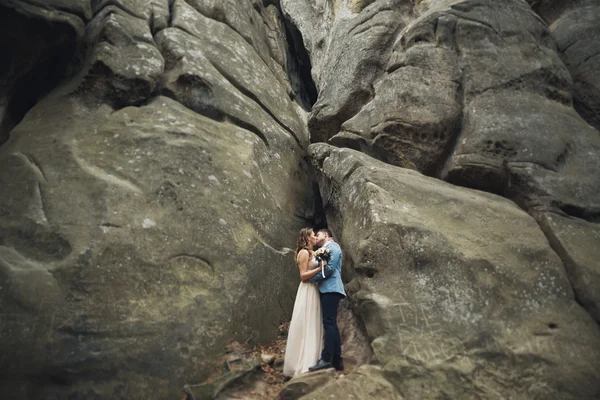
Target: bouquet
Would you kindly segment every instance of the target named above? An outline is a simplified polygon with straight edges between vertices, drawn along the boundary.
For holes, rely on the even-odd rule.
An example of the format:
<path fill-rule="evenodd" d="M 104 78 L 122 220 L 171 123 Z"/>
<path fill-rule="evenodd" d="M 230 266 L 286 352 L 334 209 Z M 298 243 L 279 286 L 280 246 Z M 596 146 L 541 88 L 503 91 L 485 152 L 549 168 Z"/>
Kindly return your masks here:
<path fill-rule="evenodd" d="M 311 278 L 312 282 L 317 284 L 319 283 L 333 274 L 333 268 L 328 265 L 325 265 L 323 261 L 329 261 L 330 255 L 329 249 L 326 247 L 321 247 L 314 252 L 314 257 L 318 262 L 320 266 L 321 271 Z"/>
<path fill-rule="evenodd" d="M 329 249 L 327 247 L 323 246 L 316 250 L 313 254 L 316 260 L 319 261 L 329 261 L 330 255 Z"/>

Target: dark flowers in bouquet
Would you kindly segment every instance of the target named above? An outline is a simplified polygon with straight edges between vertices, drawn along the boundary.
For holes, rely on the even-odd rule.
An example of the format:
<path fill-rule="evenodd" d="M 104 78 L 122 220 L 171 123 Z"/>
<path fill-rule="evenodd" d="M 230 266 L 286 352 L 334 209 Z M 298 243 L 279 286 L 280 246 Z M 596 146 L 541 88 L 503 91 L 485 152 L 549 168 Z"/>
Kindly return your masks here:
<path fill-rule="evenodd" d="M 314 256 L 317 261 L 329 261 L 330 255 L 329 249 L 327 247 L 323 246 L 318 249 L 314 252 Z"/>
<path fill-rule="evenodd" d="M 311 278 L 311 281 L 314 283 L 319 284 L 322 280 L 327 278 L 333 274 L 333 269 L 328 265 L 324 265 L 323 261 L 329 262 L 330 254 L 328 247 L 321 247 L 314 252 L 314 256 L 318 263 L 320 267 L 321 271 Z"/>

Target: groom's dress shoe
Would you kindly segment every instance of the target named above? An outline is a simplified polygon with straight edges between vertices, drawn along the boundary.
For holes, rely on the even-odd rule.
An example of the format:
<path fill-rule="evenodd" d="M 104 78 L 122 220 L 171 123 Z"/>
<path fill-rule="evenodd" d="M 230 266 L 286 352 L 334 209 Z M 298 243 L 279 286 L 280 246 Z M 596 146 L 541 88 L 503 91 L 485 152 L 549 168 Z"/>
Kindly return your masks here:
<path fill-rule="evenodd" d="M 344 371 L 343 360 L 343 358 L 339 358 L 339 359 L 332 362 L 332 366 L 338 371 Z"/>
<path fill-rule="evenodd" d="M 321 370 L 326 369 L 333 368 L 333 365 L 329 362 L 323 361 L 321 358 L 315 365 L 309 368 L 309 371 L 312 372 Z"/>

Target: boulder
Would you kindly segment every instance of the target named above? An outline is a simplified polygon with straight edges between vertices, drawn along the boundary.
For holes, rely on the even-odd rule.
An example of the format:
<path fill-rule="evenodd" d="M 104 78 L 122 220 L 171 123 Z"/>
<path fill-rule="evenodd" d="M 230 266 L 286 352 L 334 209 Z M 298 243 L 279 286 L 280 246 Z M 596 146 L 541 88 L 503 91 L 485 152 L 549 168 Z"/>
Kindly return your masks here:
<path fill-rule="evenodd" d="M 307 394 L 312 392 L 324 385 L 328 384 L 331 380 L 335 379 L 335 370 L 332 368 L 329 369 L 302 374 L 288 381 L 282 388 L 279 396 L 280 400 L 296 400 L 302 398 Z"/>
<path fill-rule="evenodd" d="M 361 399 L 380 399 L 399 400 L 403 399 L 399 392 L 384 378 L 383 373 L 380 367 L 371 365 L 364 365 L 347 376 L 341 375 L 336 380 L 332 380 L 323 386 L 300 398 L 304 400 L 314 400 L 326 398 Z"/>
<path fill-rule="evenodd" d="M 391 164 L 435 174 L 440 165 L 440 161 L 448 152 L 456 139 L 457 130 L 460 126 L 462 115 L 462 103 L 458 91 L 460 84 L 460 69 L 453 50 L 433 44 L 427 45 L 415 46 L 401 54 L 397 53 L 390 65 L 388 71 L 375 86 L 375 97 L 354 116 L 343 124 L 340 132 L 330 139 L 330 143 L 357 149 Z"/>
<path fill-rule="evenodd" d="M 148 98 L 156 88 L 158 80 L 164 70 L 164 58 L 156 47 L 151 29 L 148 21 L 130 13 L 127 8 L 122 8 L 110 2 L 106 2 L 106 6 L 97 10 L 94 17 L 87 27 L 87 34 L 84 39 L 86 46 L 91 49 L 82 72 L 83 74 L 82 82 L 78 84 L 80 92 L 94 92 L 96 98 L 114 107 L 119 108 L 129 105 L 138 105 Z M 134 0 L 130 0 L 127 4 L 134 5 Z"/>
<path fill-rule="evenodd" d="M 540 225 L 552 246 L 563 261 L 571 284 L 575 293 L 578 302 L 583 305 L 590 314 L 596 321 L 600 321 L 600 293 L 597 289 L 600 285 L 600 266 L 598 262 L 600 255 L 600 227 L 597 223 L 593 223 L 577 218 L 571 218 L 552 213 L 547 213 L 538 217 Z"/>
<path fill-rule="evenodd" d="M 361 319 L 357 314 L 356 306 L 351 299 L 346 298 L 341 301 L 339 306 L 337 322 L 341 337 L 344 372 L 348 373 L 362 365 L 371 363 L 373 359 L 373 353 Z"/>
<path fill-rule="evenodd" d="M 263 1 L 255 0 L 238 1 L 234 0 L 192 0 L 187 2 L 179 2 L 188 4 L 199 14 L 210 19 L 213 25 L 221 25 L 229 27 L 229 31 L 236 34 L 247 45 L 253 48 L 253 54 L 257 55 L 270 70 L 281 87 L 291 92 L 289 78 L 286 73 L 286 64 L 287 50 L 282 46 L 287 46 L 285 32 L 278 9 L 273 5 L 263 5 Z M 204 33 L 212 37 L 216 32 L 209 28 Z"/>
<path fill-rule="evenodd" d="M 315 217 L 312 171 L 304 158 L 308 138 L 303 111 L 289 98 L 289 91 L 263 59 L 270 54 L 259 52 L 229 26 L 205 16 L 183 2 L 175 2 L 170 9 L 164 1 L 117 0 L 96 2 L 81 43 L 82 69 L 37 103 L 10 133 L 10 139 L 0 147 L 0 301 L 3 312 L 0 350 L 1 398 L 56 398 L 91 399 L 176 398 L 185 382 L 203 382 L 215 368 L 230 339 L 252 345 L 276 338 L 280 320 L 290 317 L 299 278 L 291 253 L 297 231 Z M 271 18 L 259 3 L 250 15 Z M 226 11 L 235 14 L 245 5 L 232 4 Z"/>
<path fill-rule="evenodd" d="M 597 377 L 600 343 L 600 332 L 596 323 L 576 301 L 561 260 L 552 249 L 536 221 L 510 201 L 494 195 L 451 185 L 410 170 L 391 166 L 354 150 L 335 148 L 325 144 L 315 144 L 310 147 L 329 224 L 345 251 L 344 265 L 355 276 L 348 293 L 354 298 L 384 378 L 405 398 L 522 398 L 555 397 L 563 399 L 592 399 L 600 393 Z"/>
<path fill-rule="evenodd" d="M 359 111 L 373 96 L 373 85 L 382 73 L 398 31 L 404 27 L 411 10 L 409 2 L 402 0 L 320 2 L 312 0 L 281 0 L 281 6 L 284 14 L 300 31 L 312 63 L 312 76 L 318 91 L 318 98 L 312 109 L 308 123 L 315 141 L 326 141 L 339 131 L 341 124 Z"/>
<path fill-rule="evenodd" d="M 261 361 L 248 352 L 223 357 L 231 340 L 251 346 L 275 339 L 281 320 L 289 319 L 299 278 L 291 256 L 298 228 L 327 222 L 344 248 L 344 278 L 349 296 L 340 307 L 339 320 L 346 373 L 307 374 L 287 384 L 284 394 L 296 398 L 536 398 L 599 399 L 600 337 L 598 246 L 600 239 L 600 135 L 598 131 L 598 6 L 595 0 L 451 0 L 173 0 L 5 0 L 0 7 L 0 35 L 7 61 L 0 66 L 0 372 L 1 399 L 91 399 L 176 398 L 185 383 L 204 383 L 187 389 L 186 396 L 235 397 L 247 390 L 267 394 L 265 385 L 254 382 Z M 313 104 L 313 75 L 319 98 L 310 113 L 299 107 Z M 331 143 L 311 146 L 312 170 L 305 151 L 310 141 Z"/>
<path fill-rule="evenodd" d="M 596 115 L 597 57 L 598 5 L 592 1 L 529 1 L 513 0 L 493 2 L 483 0 L 455 1 L 431 0 L 412 3 L 404 1 L 344 2 L 322 5 L 310 0 L 283 2 L 282 9 L 303 33 L 309 52 L 320 60 L 315 66 L 313 75 L 319 91 L 319 97 L 309 117 L 311 141 L 327 141 L 333 145 L 355 149 L 388 163 L 443 179 L 454 184 L 498 194 L 513 200 L 540 223 L 547 218 L 566 218 L 596 229 L 600 214 L 600 133 L 594 128 Z M 597 280 L 587 279 L 572 284 L 578 297 L 586 298 L 586 309 L 595 316 L 598 305 L 587 293 L 597 291 Z M 596 270 L 595 263 L 581 261 L 571 264 L 571 269 Z M 546 226 L 546 235 L 560 235 Z"/>

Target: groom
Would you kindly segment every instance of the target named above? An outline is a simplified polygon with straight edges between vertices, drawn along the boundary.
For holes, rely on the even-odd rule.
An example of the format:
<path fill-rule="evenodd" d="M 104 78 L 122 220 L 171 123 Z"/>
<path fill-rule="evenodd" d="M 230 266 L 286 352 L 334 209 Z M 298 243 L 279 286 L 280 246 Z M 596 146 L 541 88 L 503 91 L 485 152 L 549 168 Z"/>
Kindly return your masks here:
<path fill-rule="evenodd" d="M 337 318 L 338 304 L 346 295 L 341 277 L 342 265 L 342 252 L 340 247 L 333 239 L 331 232 L 327 229 L 320 229 L 317 234 L 317 247 L 325 246 L 329 249 L 330 257 L 328 263 L 334 270 L 333 274 L 319 283 L 319 287 L 325 336 L 324 348 L 322 352 L 321 357 L 317 364 L 309 368 L 309 371 L 316 371 L 333 367 L 337 370 L 342 371 L 343 367 L 341 352 L 341 339 L 337 324 Z"/>

